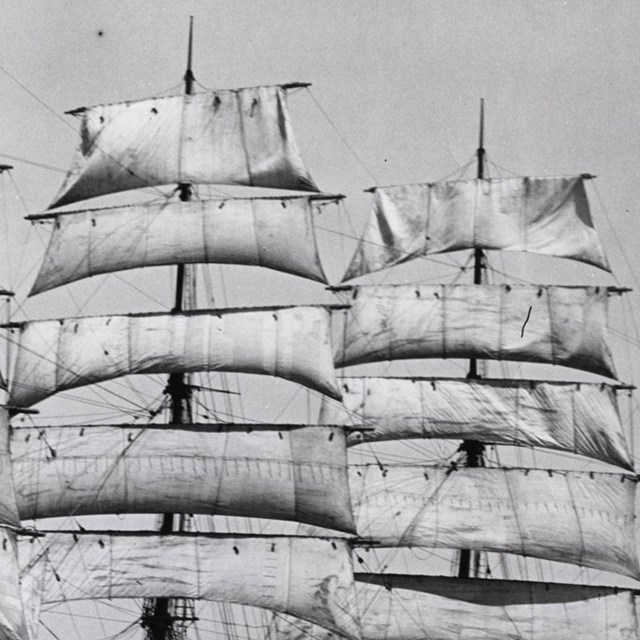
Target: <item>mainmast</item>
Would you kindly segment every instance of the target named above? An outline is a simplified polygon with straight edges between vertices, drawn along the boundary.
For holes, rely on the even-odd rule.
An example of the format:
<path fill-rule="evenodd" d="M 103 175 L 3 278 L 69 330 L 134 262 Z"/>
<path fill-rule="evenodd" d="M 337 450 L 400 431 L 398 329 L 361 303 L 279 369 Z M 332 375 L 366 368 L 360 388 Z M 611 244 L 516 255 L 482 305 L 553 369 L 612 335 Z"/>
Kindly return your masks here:
<path fill-rule="evenodd" d="M 147 640 L 184 640 L 185 634 L 187 623 L 195 621 L 193 602 L 187 599 L 154 598 L 144 603 L 142 618 L 142 625 L 147 631 Z M 174 425 L 193 423 L 191 403 L 191 388 L 188 377 L 183 373 L 171 373 L 168 378 L 168 382 L 165 392 L 169 395 L 171 422 Z M 175 300 L 172 313 L 179 313 L 193 305 L 192 293 L 195 288 L 195 272 L 192 265 L 178 264 L 175 289 Z M 189 527 L 189 516 L 185 514 L 179 515 L 176 524 L 176 514 L 166 512 L 162 517 L 159 530 L 161 534 L 169 534 L 175 531 L 186 531 Z M 187 64 L 184 80 L 184 95 L 192 95 L 194 76 L 192 69 L 193 19 L 191 15 L 190 19 Z M 192 199 L 192 185 L 188 183 L 179 183 L 178 188 L 180 201 L 187 202 Z"/>
<path fill-rule="evenodd" d="M 478 440 L 463 440 L 459 448 L 465 455 L 465 462 L 467 467 L 479 467 L 484 466 L 484 445 Z M 458 569 L 458 576 L 462 578 L 478 577 L 480 569 L 480 552 L 473 553 L 473 569 L 472 565 L 472 551 L 464 548 L 460 553 Z M 484 169 L 486 152 L 484 146 L 484 99 L 481 98 L 480 110 L 479 144 L 476 152 L 477 160 L 477 180 L 484 180 Z M 484 252 L 479 248 L 474 248 L 474 285 L 482 285 L 484 264 Z M 468 379 L 476 379 L 480 378 L 477 359 L 472 358 L 469 363 Z"/>

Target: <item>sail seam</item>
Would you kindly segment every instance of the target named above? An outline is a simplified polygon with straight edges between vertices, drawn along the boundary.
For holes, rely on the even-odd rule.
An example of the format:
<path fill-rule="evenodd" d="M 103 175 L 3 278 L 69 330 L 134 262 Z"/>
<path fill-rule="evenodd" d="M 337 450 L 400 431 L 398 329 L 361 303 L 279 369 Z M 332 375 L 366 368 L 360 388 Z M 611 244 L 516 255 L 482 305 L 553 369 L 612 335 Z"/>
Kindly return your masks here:
<path fill-rule="evenodd" d="M 505 317 L 506 298 L 509 294 L 510 288 L 508 286 L 501 286 L 498 290 L 498 337 L 496 360 L 503 360 L 503 355 L 504 333 L 503 328 Z"/>
<path fill-rule="evenodd" d="M 551 354 L 551 363 L 556 366 L 557 363 L 556 344 L 555 320 L 554 311 L 552 303 L 552 290 L 548 287 L 544 286 L 540 286 L 539 291 L 545 298 L 547 309 L 549 324 L 549 343 Z"/>
<path fill-rule="evenodd" d="M 576 503 L 571 482 L 571 476 L 568 472 L 565 476 L 565 481 L 570 498 L 575 517 L 577 530 L 579 535 L 579 553 L 577 563 L 580 566 L 584 566 L 584 559 L 586 551 L 585 539 L 578 507 Z M 603 519 L 603 514 L 599 512 L 600 519 Z M 626 525 L 626 518 L 623 517 L 624 524 Z"/>
<path fill-rule="evenodd" d="M 579 435 L 578 433 L 577 416 L 576 403 L 577 385 L 572 387 L 570 396 L 571 400 L 572 421 L 573 431 L 573 452 L 579 455 L 578 444 L 578 439 Z"/>
<path fill-rule="evenodd" d="M 178 132 L 177 164 L 178 162 L 177 171 L 177 182 L 181 183 L 185 182 L 183 174 L 184 153 L 185 141 L 185 134 L 186 130 L 185 123 L 187 110 L 190 103 L 189 100 L 189 96 L 186 94 L 182 96 L 180 114 L 180 120 Z"/>
<path fill-rule="evenodd" d="M 522 240 L 523 251 L 529 252 L 528 237 L 528 233 L 529 227 L 528 223 L 529 217 L 529 206 L 531 197 L 530 180 L 525 176 L 522 180 L 522 191 L 523 195 L 522 208 L 522 213 L 519 217 L 520 227 L 520 236 Z"/>
<path fill-rule="evenodd" d="M 249 186 L 254 186 L 254 182 L 251 169 L 251 165 L 248 146 L 247 143 L 244 118 L 240 96 L 239 92 L 234 93 L 239 119 L 240 138 L 245 159 L 247 175 L 247 181 Z"/>
<path fill-rule="evenodd" d="M 448 293 L 448 287 L 445 285 L 439 285 L 440 291 L 439 302 L 441 306 L 442 328 L 442 358 L 445 359 L 447 358 L 447 325 L 446 319 L 447 309 L 446 300 Z"/>
<path fill-rule="evenodd" d="M 212 262 L 209 251 L 208 234 L 207 235 L 208 223 L 207 219 L 208 215 L 205 201 L 198 201 L 198 207 L 201 220 L 201 225 L 202 253 L 205 263 L 208 264 Z M 181 202 L 181 205 L 185 205 L 185 202 Z"/>

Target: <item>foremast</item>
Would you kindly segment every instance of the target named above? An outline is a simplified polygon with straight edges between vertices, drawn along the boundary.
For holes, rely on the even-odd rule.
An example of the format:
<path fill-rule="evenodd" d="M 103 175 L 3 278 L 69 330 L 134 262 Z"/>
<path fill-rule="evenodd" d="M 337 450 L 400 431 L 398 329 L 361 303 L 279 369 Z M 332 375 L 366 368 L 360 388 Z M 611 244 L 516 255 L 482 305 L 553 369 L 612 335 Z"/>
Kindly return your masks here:
<path fill-rule="evenodd" d="M 146 631 L 146 639 L 151 640 L 182 640 L 186 638 L 186 628 L 197 619 L 193 600 L 185 598 L 156 598 L 145 600 L 140 623 Z M 170 373 L 165 391 L 169 398 L 171 425 L 181 425 L 192 423 L 191 390 L 187 373 Z M 193 308 L 195 288 L 195 268 L 191 265 L 177 264 L 174 306 L 171 312 L 178 313 Z M 166 513 L 161 516 L 159 532 L 166 535 L 176 532 L 183 532 L 190 529 L 191 515 Z M 186 71 L 184 77 L 184 95 L 192 95 L 193 91 L 194 76 L 192 68 L 193 30 L 193 16 L 190 20 Z M 193 191 L 191 183 L 181 183 L 177 186 L 180 202 L 188 202 L 192 200 Z"/>
<path fill-rule="evenodd" d="M 458 578 L 478 577 L 480 572 L 481 553 L 465 549 L 461 549 L 458 564 Z M 474 468 L 484 466 L 484 446 L 480 441 L 471 439 L 464 439 L 458 449 L 464 454 L 466 467 Z M 484 99 L 481 99 L 480 108 L 479 144 L 476 152 L 477 160 L 477 177 L 479 181 L 485 178 L 484 170 L 486 153 L 484 146 Z M 482 285 L 485 254 L 481 248 L 476 247 L 473 251 L 474 265 L 474 275 L 473 284 Z M 469 364 L 468 379 L 476 380 L 481 377 L 478 371 L 478 362 L 477 358 L 471 358 Z"/>

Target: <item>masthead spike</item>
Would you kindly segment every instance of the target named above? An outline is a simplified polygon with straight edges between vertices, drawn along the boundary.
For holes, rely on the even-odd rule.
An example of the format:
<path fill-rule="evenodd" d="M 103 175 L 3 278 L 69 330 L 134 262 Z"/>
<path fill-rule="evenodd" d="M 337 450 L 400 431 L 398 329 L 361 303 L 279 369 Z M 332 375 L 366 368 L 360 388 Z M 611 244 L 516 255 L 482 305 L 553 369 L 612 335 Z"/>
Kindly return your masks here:
<path fill-rule="evenodd" d="M 479 138 L 479 145 L 477 151 L 477 158 L 478 162 L 477 167 L 477 175 L 478 179 L 484 179 L 484 173 L 485 153 L 484 144 L 484 98 L 480 98 L 480 115 Z"/>
<path fill-rule="evenodd" d="M 187 66 L 184 78 L 185 82 L 185 94 L 189 95 L 192 94 L 193 85 L 194 77 L 192 69 L 192 61 L 193 39 L 193 16 L 190 17 L 188 49 Z"/>

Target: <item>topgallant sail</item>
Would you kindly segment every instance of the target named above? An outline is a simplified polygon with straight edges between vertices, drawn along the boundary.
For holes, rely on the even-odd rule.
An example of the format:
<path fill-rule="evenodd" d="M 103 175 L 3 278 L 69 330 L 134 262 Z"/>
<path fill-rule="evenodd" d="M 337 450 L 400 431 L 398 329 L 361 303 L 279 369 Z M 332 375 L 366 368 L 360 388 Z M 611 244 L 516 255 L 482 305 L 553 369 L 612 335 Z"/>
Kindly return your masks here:
<path fill-rule="evenodd" d="M 44 319 L 11 324 L 16 348 L 7 401 L 0 414 L 0 554 L 0 639 L 37 640 L 41 612 L 53 603 L 106 598 L 146 599 L 140 622 L 151 640 L 183 637 L 191 620 L 170 603 L 210 600 L 271 611 L 269 637 L 277 639 L 344 637 L 363 640 L 482 639 L 639 639 L 634 589 L 540 580 L 488 579 L 479 554 L 490 552 L 569 564 L 639 580 L 640 566 L 636 544 L 636 478 L 617 400 L 629 388 L 618 382 L 608 339 L 607 309 L 616 287 L 489 284 L 481 280 L 488 250 L 529 252 L 579 261 L 606 271 L 610 268 L 592 221 L 583 176 L 496 179 L 483 176 L 483 146 L 476 179 L 374 189 L 373 213 L 344 277 L 346 281 L 428 254 L 473 249 L 477 276 L 475 284 L 366 284 L 335 288 L 341 304 L 195 309 L 192 264 L 237 263 L 281 271 L 325 284 L 315 240 L 316 211 L 340 197 L 319 193 L 294 142 L 286 95 L 299 84 L 194 93 L 189 63 L 184 94 L 81 109 L 70 112 L 81 119 L 81 141 L 68 174 L 49 211 L 29 218 L 53 223 L 50 241 L 31 293 L 35 295 L 95 275 L 163 265 L 179 265 L 172 311 Z M 210 407 L 196 416 L 193 399 L 202 389 L 191 378 L 192 373 L 226 371 L 282 378 L 285 385 L 306 387 L 322 397 L 319 414 L 296 424 L 224 420 Z M 133 375 L 165 374 L 167 402 L 144 422 L 23 425 L 8 421 L 67 391 Z M 336 376 L 335 368 L 405 359 L 471 359 L 468 377 Z M 607 381 L 489 378 L 478 375 L 478 360 L 530 362 L 598 375 Z M 579 461 L 578 468 L 546 469 L 489 463 L 483 447 L 497 444 L 562 452 Z M 425 460 L 391 464 L 376 457 L 376 447 L 418 439 L 464 441 L 447 462 Z M 49 517 L 162 513 L 160 529 L 41 528 Z M 393 554 L 408 550 L 459 550 L 459 577 L 430 574 L 428 563 L 403 571 L 392 565 Z M 170 185 L 176 188 L 160 201 L 104 208 L 83 201 L 121 191 Z M 296 193 L 196 198 L 194 186 L 210 184 L 288 190 Z M 199 531 L 188 525 L 194 513 L 231 517 L 226 531 Z M 288 521 L 279 534 L 252 531 L 240 517 Z M 376 464 L 362 464 L 357 451 L 373 451 Z M 588 471 L 588 461 L 609 464 L 608 472 Z M 57 209 L 82 202 L 82 209 Z"/>

